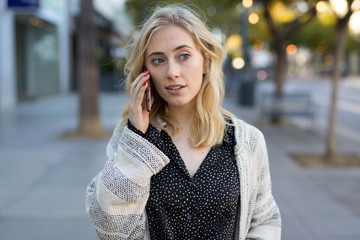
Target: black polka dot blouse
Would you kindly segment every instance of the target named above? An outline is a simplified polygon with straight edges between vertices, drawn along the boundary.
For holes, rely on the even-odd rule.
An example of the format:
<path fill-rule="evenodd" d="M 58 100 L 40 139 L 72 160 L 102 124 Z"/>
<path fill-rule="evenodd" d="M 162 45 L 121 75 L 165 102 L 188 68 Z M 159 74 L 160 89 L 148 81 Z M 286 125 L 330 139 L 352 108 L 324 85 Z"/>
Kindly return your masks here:
<path fill-rule="evenodd" d="M 164 131 L 159 131 L 150 124 L 146 134 L 138 130 L 129 122 L 128 127 L 133 131 L 142 136 L 154 144 L 169 157 L 170 163 L 163 168 L 159 173 L 151 178 L 150 195 L 146 207 L 151 239 L 177 239 L 181 240 L 200 239 L 234 239 L 237 210 L 239 206 L 240 192 L 240 187 L 238 170 L 234 153 L 235 140 L 234 127 L 227 124 L 226 131 L 222 144 L 212 147 L 208 154 L 195 174 L 191 177 L 175 145 L 169 135 Z"/>

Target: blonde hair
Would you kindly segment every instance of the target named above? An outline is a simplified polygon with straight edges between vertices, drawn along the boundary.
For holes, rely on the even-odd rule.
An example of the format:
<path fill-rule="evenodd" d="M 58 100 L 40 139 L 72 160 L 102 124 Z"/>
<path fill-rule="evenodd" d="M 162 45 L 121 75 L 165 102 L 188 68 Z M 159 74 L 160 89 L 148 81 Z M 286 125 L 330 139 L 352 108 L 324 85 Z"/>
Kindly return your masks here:
<path fill-rule="evenodd" d="M 126 88 L 128 92 L 131 84 L 138 75 L 144 70 L 145 64 L 145 52 L 152 34 L 163 27 L 171 24 L 179 26 L 187 30 L 194 39 L 204 57 L 205 74 L 202 86 L 196 98 L 196 109 L 190 134 L 190 141 L 193 147 L 203 147 L 221 144 L 225 131 L 226 119 L 233 115 L 222 108 L 221 105 L 223 101 L 225 92 L 222 64 L 224 57 L 224 53 L 222 45 L 208 29 L 204 23 L 193 10 L 186 6 L 177 4 L 173 4 L 163 7 L 157 7 L 151 16 L 143 25 L 139 33 L 133 39 L 133 43 L 128 47 L 131 53 L 125 66 L 124 72 L 127 76 L 126 81 Z M 150 114 L 150 122 L 154 123 L 155 118 L 159 115 L 168 124 L 174 128 L 176 133 L 179 129 L 174 119 L 169 115 L 166 102 L 158 95 L 154 88 L 153 92 L 154 100 Z M 123 114 L 123 124 L 127 124 L 128 118 L 128 107 L 125 107 Z M 154 125 L 166 131 L 171 135 L 169 131 L 164 127 Z"/>

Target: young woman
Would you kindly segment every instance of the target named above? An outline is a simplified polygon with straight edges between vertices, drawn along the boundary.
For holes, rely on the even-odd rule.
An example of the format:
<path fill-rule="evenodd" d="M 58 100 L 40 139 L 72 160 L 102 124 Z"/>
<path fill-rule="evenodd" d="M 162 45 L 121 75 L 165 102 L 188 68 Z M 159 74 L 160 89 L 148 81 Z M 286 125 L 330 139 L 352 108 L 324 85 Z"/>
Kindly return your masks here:
<path fill-rule="evenodd" d="M 88 187 L 86 201 L 87 211 L 101 239 L 276 239 L 280 239 L 281 224 L 279 211 L 272 195 L 267 151 L 264 138 L 260 131 L 235 117 L 221 107 L 224 95 L 224 86 L 222 68 L 224 53 L 221 45 L 195 13 L 187 7 L 176 5 L 169 5 L 155 10 L 153 14 L 145 23 L 131 46 L 131 53 L 126 66 L 129 101 L 123 113 L 123 120 L 115 129 L 107 148 L 108 159 L 103 170 L 95 177 Z"/>

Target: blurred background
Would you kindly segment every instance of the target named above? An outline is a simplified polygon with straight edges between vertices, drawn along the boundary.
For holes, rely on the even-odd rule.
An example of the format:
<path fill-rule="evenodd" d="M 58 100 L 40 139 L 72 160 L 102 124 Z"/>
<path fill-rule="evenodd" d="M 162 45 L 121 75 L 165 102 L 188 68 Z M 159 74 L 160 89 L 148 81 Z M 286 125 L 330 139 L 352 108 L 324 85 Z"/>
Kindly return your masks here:
<path fill-rule="evenodd" d="M 116 123 L 121 120 L 121 112 L 127 101 L 123 83 L 124 79 L 123 70 L 127 54 L 126 46 L 151 8 L 159 4 L 181 2 L 197 8 L 207 20 L 207 24 L 226 50 L 226 58 L 223 65 L 226 83 L 224 107 L 262 130 L 267 140 L 273 181 L 274 194 L 283 216 L 283 239 L 360 239 L 360 22 L 360 0 L 305 1 L 283 0 L 231 0 L 165 1 L 143 0 L 0 0 L 0 239 L 98 239 L 86 215 L 84 203 L 86 185 L 104 165 L 106 144 Z"/>

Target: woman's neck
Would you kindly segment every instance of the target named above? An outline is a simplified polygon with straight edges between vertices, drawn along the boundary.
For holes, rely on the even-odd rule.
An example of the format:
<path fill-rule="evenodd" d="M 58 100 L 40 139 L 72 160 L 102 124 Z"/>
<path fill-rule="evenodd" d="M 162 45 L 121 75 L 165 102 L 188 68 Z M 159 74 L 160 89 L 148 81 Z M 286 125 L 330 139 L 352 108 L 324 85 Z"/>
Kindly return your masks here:
<path fill-rule="evenodd" d="M 193 120 L 195 113 L 195 107 L 193 106 L 186 106 L 179 108 L 173 107 L 169 107 L 169 113 L 171 116 L 175 121 L 180 129 L 189 130 L 191 125 L 193 124 Z"/>

